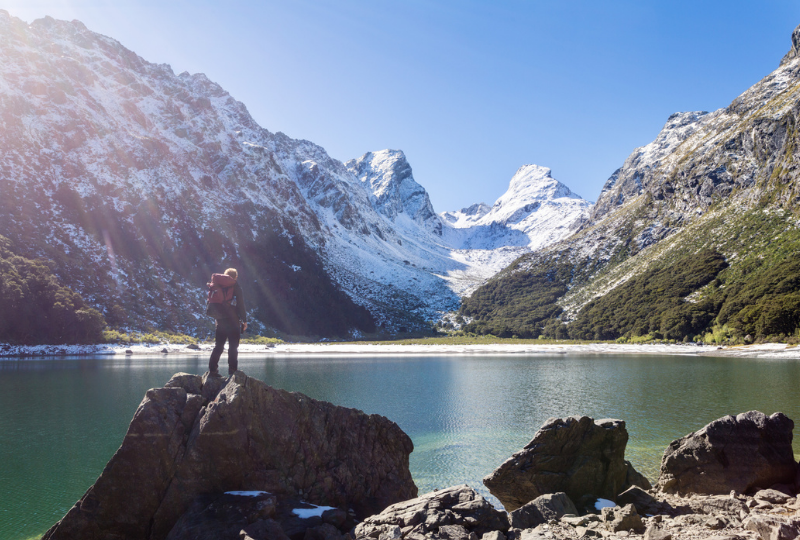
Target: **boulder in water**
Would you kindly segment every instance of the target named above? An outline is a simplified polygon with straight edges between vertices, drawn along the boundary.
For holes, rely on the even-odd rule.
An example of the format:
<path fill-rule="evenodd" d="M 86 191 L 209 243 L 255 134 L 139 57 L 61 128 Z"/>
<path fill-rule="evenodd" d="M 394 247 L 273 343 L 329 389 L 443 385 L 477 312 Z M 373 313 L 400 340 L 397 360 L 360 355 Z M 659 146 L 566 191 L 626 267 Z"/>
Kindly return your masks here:
<path fill-rule="evenodd" d="M 595 420 L 589 417 L 574 416 L 565 418 L 550 418 L 538 431 L 531 442 L 510 458 L 483 480 L 491 493 L 496 496 L 508 511 L 513 511 L 540 496 L 549 493 L 564 492 L 573 501 L 579 501 L 588 495 L 614 500 L 617 495 L 626 488 L 629 474 L 633 477 L 639 473 L 629 473 L 629 464 L 623 459 L 628 436 L 624 421 L 611 419 Z"/>

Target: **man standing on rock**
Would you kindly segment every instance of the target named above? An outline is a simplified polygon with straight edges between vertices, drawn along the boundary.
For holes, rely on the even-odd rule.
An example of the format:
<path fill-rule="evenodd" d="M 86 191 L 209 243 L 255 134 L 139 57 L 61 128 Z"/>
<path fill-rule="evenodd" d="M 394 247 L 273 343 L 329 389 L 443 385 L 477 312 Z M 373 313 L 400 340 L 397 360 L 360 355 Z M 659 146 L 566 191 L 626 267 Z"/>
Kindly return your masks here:
<path fill-rule="evenodd" d="M 242 290 L 238 282 L 238 271 L 233 268 L 229 268 L 222 274 L 213 274 L 209 289 L 209 295 L 207 313 L 216 319 L 215 344 L 209 362 L 209 374 L 219 376 L 218 365 L 226 340 L 228 343 L 228 371 L 230 376 L 236 372 L 238 367 L 238 348 L 241 335 L 247 328 L 245 305 Z"/>

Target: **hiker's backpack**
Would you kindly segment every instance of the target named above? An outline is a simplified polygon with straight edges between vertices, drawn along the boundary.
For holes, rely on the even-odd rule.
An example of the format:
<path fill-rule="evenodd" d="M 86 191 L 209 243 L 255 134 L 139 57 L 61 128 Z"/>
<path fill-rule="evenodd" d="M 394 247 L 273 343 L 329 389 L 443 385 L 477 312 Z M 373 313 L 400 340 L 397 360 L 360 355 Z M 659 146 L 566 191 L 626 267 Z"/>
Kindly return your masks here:
<path fill-rule="evenodd" d="M 236 280 L 226 274 L 213 273 L 211 277 L 211 281 L 208 285 L 208 294 L 206 314 L 217 319 L 222 319 L 231 318 L 234 313 L 231 302 L 233 300 Z"/>

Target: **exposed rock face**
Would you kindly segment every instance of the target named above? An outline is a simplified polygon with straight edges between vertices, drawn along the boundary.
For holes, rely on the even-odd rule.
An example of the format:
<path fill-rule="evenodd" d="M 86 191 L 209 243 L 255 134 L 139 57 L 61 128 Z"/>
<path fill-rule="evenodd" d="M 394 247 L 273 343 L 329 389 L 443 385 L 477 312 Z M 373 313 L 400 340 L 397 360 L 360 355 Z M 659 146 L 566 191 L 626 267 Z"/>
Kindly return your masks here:
<path fill-rule="evenodd" d="M 632 531 L 644 532 L 645 527 L 633 504 L 628 504 L 623 507 L 617 507 L 603 508 L 602 513 L 603 519 L 606 523 L 606 527 L 610 532 L 628 531 Z"/>
<path fill-rule="evenodd" d="M 458 485 L 436 492 L 428 493 L 417 498 L 392 505 L 379 514 L 369 517 L 355 528 L 356 538 L 367 538 L 419 539 L 436 535 L 449 538 L 460 533 L 467 538 L 471 532 L 478 536 L 491 531 L 508 531 L 508 519 L 506 514 L 497 510 L 487 501 L 471 488 L 465 485 Z"/>
<path fill-rule="evenodd" d="M 627 467 L 626 482 L 626 486 L 637 486 L 643 490 L 647 490 L 652 489 L 652 485 L 646 477 L 637 471 L 629 461 L 625 461 Z"/>
<path fill-rule="evenodd" d="M 613 500 L 626 486 L 628 467 L 623 457 L 628 436 L 624 421 L 611 419 L 597 420 L 587 417 L 550 418 L 535 435 L 532 441 L 483 480 L 491 493 L 497 497 L 509 512 L 546 493 L 565 492 L 570 499 L 576 501 L 587 495 Z"/>
<path fill-rule="evenodd" d="M 394 222 L 400 214 L 404 214 L 417 223 L 441 235 L 442 225 L 439 217 L 434 211 L 426 190 L 414 180 L 411 167 L 402 151 L 396 150 L 383 150 L 375 152 L 368 152 L 356 160 L 350 160 L 345 165 L 369 190 L 371 199 L 375 208 Z"/>
<path fill-rule="evenodd" d="M 408 457 L 414 446 L 408 436 L 394 423 L 385 418 L 315 400 L 301 394 L 275 389 L 238 371 L 212 398 L 206 395 L 225 380 L 178 374 L 163 388 L 149 390 L 135 414 L 121 446 L 98 479 L 77 504 L 43 537 L 47 540 L 72 539 L 163 539 L 199 495 L 241 490 L 263 491 L 302 499 L 314 504 L 353 509 L 362 517 L 379 511 L 389 505 L 418 495 L 408 468 Z"/>
<path fill-rule="evenodd" d="M 521 529 L 532 528 L 552 520 L 558 520 L 565 515 L 572 514 L 577 516 L 578 512 L 574 504 L 564 492 L 543 495 L 510 513 L 509 517 L 511 527 Z"/>
<path fill-rule="evenodd" d="M 745 529 L 756 532 L 761 540 L 794 540 L 800 537 L 800 519 L 794 519 L 781 516 L 777 516 L 757 515 L 758 516 L 749 516 L 744 520 L 743 525 Z"/>
<path fill-rule="evenodd" d="M 781 66 L 799 57 L 800 55 L 800 25 L 796 27 L 792 34 L 792 45 L 790 49 L 783 58 L 781 62 Z"/>
<path fill-rule="evenodd" d="M 167 540 L 244 540 L 247 536 L 254 540 L 284 540 L 302 538 L 310 540 L 341 540 L 343 536 L 355 524 L 342 509 L 323 509 L 289 498 L 280 498 L 264 492 L 230 492 L 219 495 L 204 495 L 197 498 L 180 518 L 167 536 Z"/>
<path fill-rule="evenodd" d="M 210 496 L 200 496 L 181 517 L 169 533 L 167 540 L 221 540 L 229 538 L 238 540 L 240 531 L 250 525 L 261 521 L 266 523 L 262 527 L 267 528 L 266 522 L 275 520 L 277 501 L 274 495 L 265 493 L 252 496 L 247 496 L 224 494 L 218 497 Z M 278 525 L 277 530 L 283 530 Z"/>
<path fill-rule="evenodd" d="M 624 506 L 632 503 L 640 515 L 650 514 L 654 514 L 661 510 L 660 504 L 657 500 L 644 490 L 637 486 L 633 486 L 617 496 L 617 505 Z"/>
<path fill-rule="evenodd" d="M 726 494 L 733 490 L 741 494 L 757 488 L 766 488 L 778 483 L 793 484 L 797 468 L 792 449 L 792 437 L 793 421 L 780 412 L 769 417 L 756 410 L 735 416 L 726 416 L 712 422 L 700 430 L 672 442 L 665 452 L 662 462 L 657 488 L 668 492 L 718 494 Z"/>

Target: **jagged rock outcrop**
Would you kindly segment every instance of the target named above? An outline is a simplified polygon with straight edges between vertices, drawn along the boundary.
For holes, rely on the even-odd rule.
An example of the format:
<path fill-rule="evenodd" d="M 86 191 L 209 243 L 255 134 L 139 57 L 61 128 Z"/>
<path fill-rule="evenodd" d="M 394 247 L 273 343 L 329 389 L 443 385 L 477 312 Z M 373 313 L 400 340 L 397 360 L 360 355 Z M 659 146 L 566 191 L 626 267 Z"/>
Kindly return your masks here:
<path fill-rule="evenodd" d="M 627 486 L 628 465 L 623 458 L 628 436 L 624 421 L 611 419 L 595 420 L 589 417 L 574 416 L 565 418 L 550 418 L 538 431 L 531 442 L 482 480 L 493 495 L 497 497 L 508 511 L 512 511 L 547 493 L 565 492 L 572 501 L 578 501 L 588 495 L 614 500 Z"/>
<path fill-rule="evenodd" d="M 761 540 L 794 540 L 800 537 L 800 519 L 781 516 L 758 515 L 756 516 L 748 516 L 743 523 L 743 527 L 747 530 L 756 532 Z"/>
<path fill-rule="evenodd" d="M 508 531 L 508 519 L 506 514 L 497 510 L 485 499 L 469 486 L 459 485 L 426 494 L 414 499 L 392 505 L 379 514 L 367 518 L 355 528 L 355 538 L 385 538 L 419 540 L 423 538 L 438 538 L 469 537 L 472 532 L 478 537 L 491 531 Z"/>
<path fill-rule="evenodd" d="M 796 27 L 792 34 L 792 45 L 790 49 L 786 54 L 781 61 L 781 65 L 783 65 L 799 57 L 800 57 L 800 25 Z"/>
<path fill-rule="evenodd" d="M 683 493 L 726 494 L 732 490 L 741 493 L 778 484 L 793 484 L 797 470 L 792 448 L 793 421 L 780 412 L 768 417 L 759 411 L 752 411 L 734 416 L 728 415 L 712 422 L 701 429 L 671 443 L 664 453 L 657 488 L 666 492 Z"/>
<path fill-rule="evenodd" d="M 218 496 L 208 495 L 198 497 L 172 528 L 166 540 L 238 540 L 242 530 L 258 522 L 265 522 L 263 528 L 269 527 L 269 522 L 276 523 L 277 529 L 273 532 L 273 536 L 281 536 L 277 532 L 283 530 L 276 521 L 277 498 L 271 494 L 259 492 L 246 492 L 242 494 L 233 492 Z"/>
<path fill-rule="evenodd" d="M 360 517 L 370 515 L 392 504 L 418 495 L 407 465 L 413 442 L 396 424 L 383 417 L 318 401 L 303 395 L 275 389 L 238 371 L 227 382 L 219 378 L 177 374 L 164 388 L 150 389 L 136 412 L 122 444 L 94 485 L 45 536 L 45 540 L 163 539 L 199 495 L 239 490 L 256 490 L 304 500 L 314 504 L 354 510 Z"/>
<path fill-rule="evenodd" d="M 602 518 L 605 523 L 608 530 L 612 532 L 627 531 L 644 532 L 645 528 L 640 516 L 633 504 L 628 504 L 622 507 L 621 506 L 602 508 Z"/>
<path fill-rule="evenodd" d="M 375 152 L 369 152 L 357 159 L 348 161 L 345 165 L 368 189 L 374 207 L 394 223 L 402 213 L 419 225 L 425 227 L 436 234 L 441 235 L 442 227 L 439 216 L 434 212 L 428 193 L 413 177 L 412 170 L 403 152 L 398 150 L 383 150 Z"/>

